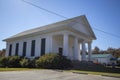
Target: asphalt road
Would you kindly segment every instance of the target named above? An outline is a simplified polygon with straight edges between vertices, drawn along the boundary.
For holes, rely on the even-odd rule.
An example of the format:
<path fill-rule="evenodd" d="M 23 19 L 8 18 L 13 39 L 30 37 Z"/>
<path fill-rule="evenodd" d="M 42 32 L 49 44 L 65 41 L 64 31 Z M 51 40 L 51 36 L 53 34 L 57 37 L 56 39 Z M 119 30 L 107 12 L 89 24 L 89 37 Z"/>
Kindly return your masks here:
<path fill-rule="evenodd" d="M 93 75 L 87 74 L 89 75 L 85 74 L 78 74 L 70 72 L 62 72 L 55 70 L 32 70 L 28 71 L 14 71 L 0 72 L 0 80 L 120 80 L 120 78 L 109 77 L 97 75 Z"/>

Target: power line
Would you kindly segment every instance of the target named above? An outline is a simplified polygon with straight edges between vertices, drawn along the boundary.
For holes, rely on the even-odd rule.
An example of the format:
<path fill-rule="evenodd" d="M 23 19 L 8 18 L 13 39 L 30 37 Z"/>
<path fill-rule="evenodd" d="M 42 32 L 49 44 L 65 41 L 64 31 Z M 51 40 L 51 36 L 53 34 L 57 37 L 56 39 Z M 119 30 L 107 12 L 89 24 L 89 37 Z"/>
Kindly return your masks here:
<path fill-rule="evenodd" d="M 40 6 L 38 6 L 30 2 L 24 0 L 20 0 L 22 1 L 37 8 L 38 8 L 47 12 L 55 15 L 61 17 L 65 19 L 69 19 L 68 18 L 62 15 L 57 13 L 44 8 Z M 120 36 L 114 34 L 101 30 L 94 27 L 93 28 L 93 29 L 106 34 L 114 37 L 120 38 Z M 75 22 L 79 23 L 80 22 L 74 21 Z"/>
<path fill-rule="evenodd" d="M 58 16 L 66 19 L 68 18 L 64 16 L 54 12 L 44 8 L 40 6 L 38 6 L 32 3 L 28 2 L 24 0 L 21 0 L 24 2 L 33 6 L 45 11 Z"/>
<path fill-rule="evenodd" d="M 96 28 L 92 28 L 100 32 L 110 35 L 115 37 L 120 38 L 120 36 L 107 32 L 104 31 Z"/>

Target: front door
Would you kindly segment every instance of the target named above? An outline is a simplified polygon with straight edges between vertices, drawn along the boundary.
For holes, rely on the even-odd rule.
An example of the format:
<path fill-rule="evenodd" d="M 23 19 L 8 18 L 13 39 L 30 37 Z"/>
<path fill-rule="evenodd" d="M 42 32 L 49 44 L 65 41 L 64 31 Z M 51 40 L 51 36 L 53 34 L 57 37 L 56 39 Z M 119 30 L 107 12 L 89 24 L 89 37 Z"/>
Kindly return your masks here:
<path fill-rule="evenodd" d="M 59 48 L 59 55 L 62 55 L 63 53 L 63 48 Z"/>

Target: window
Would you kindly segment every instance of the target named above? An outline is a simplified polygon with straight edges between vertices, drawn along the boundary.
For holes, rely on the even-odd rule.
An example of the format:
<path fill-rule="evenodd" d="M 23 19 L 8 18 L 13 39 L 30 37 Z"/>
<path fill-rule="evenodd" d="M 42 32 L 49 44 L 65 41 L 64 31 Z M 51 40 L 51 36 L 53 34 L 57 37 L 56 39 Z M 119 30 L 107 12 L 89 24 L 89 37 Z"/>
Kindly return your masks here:
<path fill-rule="evenodd" d="M 16 43 L 15 55 L 18 56 L 19 44 L 20 43 Z"/>
<path fill-rule="evenodd" d="M 41 56 L 45 54 L 45 43 L 46 39 L 44 38 L 42 39 L 41 40 Z"/>
<path fill-rule="evenodd" d="M 12 50 L 12 44 L 10 44 L 9 47 L 9 56 L 11 56 Z"/>
<path fill-rule="evenodd" d="M 23 45 L 23 54 L 22 55 L 23 57 L 26 56 L 26 52 L 27 42 L 24 42 Z"/>
<path fill-rule="evenodd" d="M 31 49 L 31 56 L 34 56 L 35 54 L 35 40 L 32 40 Z"/>

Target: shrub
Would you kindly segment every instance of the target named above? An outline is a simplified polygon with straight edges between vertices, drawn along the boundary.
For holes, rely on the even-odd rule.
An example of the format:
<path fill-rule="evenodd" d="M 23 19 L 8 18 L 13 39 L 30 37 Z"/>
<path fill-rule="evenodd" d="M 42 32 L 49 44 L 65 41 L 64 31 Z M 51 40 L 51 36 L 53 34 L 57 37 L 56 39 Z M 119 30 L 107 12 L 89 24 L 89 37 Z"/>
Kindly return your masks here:
<path fill-rule="evenodd" d="M 35 68 L 36 67 L 35 63 L 36 59 L 29 59 L 29 63 L 28 67 L 31 68 Z"/>
<path fill-rule="evenodd" d="M 7 67 L 8 65 L 8 57 L 0 57 L 0 67 Z"/>
<path fill-rule="evenodd" d="M 61 56 L 57 54 L 51 54 L 53 53 L 44 55 L 37 60 L 36 61 L 36 66 L 40 68 L 45 68 L 58 69 L 62 69 L 71 68 L 72 67 L 71 62 L 71 61 L 64 56 Z"/>
<path fill-rule="evenodd" d="M 18 56 L 11 56 L 8 61 L 9 68 L 10 67 L 20 67 L 20 62 L 21 58 Z"/>
<path fill-rule="evenodd" d="M 28 67 L 29 63 L 29 60 L 25 58 L 23 58 L 20 62 L 21 67 Z"/>

